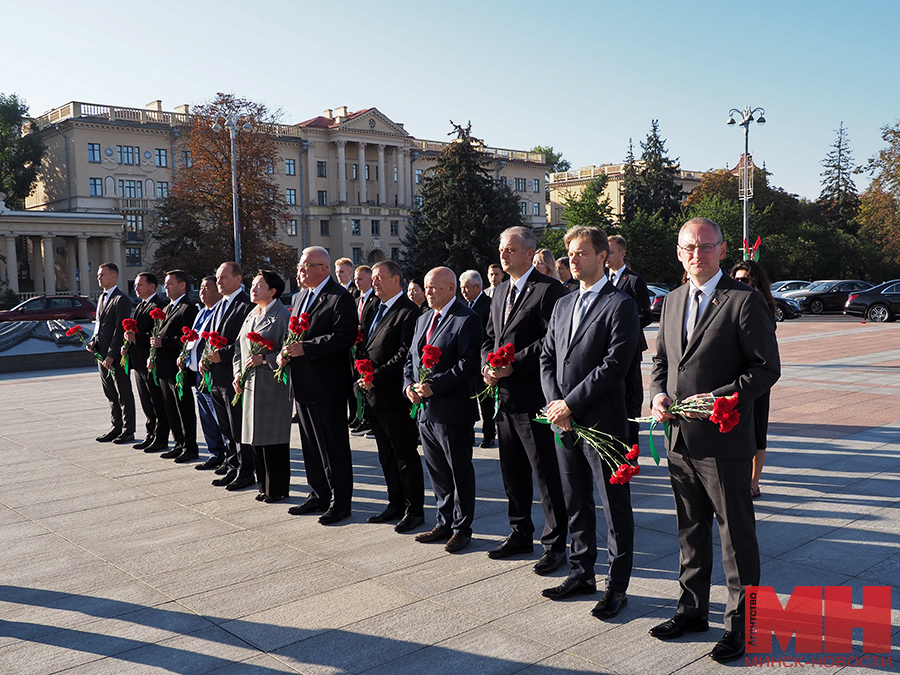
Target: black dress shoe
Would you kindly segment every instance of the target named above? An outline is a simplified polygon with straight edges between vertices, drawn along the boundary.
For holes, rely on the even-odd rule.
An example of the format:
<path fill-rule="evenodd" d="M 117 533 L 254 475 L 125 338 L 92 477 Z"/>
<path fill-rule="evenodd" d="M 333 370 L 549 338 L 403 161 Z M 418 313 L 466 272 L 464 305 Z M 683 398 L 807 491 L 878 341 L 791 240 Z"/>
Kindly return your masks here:
<path fill-rule="evenodd" d="M 116 437 L 112 442 L 116 444 L 122 445 L 132 443 L 134 440 L 134 433 L 129 432 L 125 432 Z"/>
<path fill-rule="evenodd" d="M 494 443 L 494 439 L 485 439 L 480 443 L 480 448 L 489 448 L 493 447 Z"/>
<path fill-rule="evenodd" d="M 292 515 L 302 515 L 326 511 L 328 507 L 327 504 L 314 500 L 307 499 L 307 500 L 300 504 L 289 508 L 288 513 Z"/>
<path fill-rule="evenodd" d="M 720 663 L 726 663 L 740 658 L 745 652 L 745 634 L 730 631 L 726 631 L 723 636 L 711 651 L 710 655 L 712 659 Z"/>
<path fill-rule="evenodd" d="M 606 590 L 600 600 L 591 612 L 592 616 L 602 620 L 612 618 L 619 614 L 619 612 L 627 606 L 627 597 L 625 592 L 617 592 Z"/>
<path fill-rule="evenodd" d="M 395 532 L 402 533 L 418 528 L 424 523 L 424 516 L 419 515 L 417 516 L 407 514 L 400 520 L 394 528 Z"/>
<path fill-rule="evenodd" d="M 216 468 L 215 473 L 217 475 L 226 475 L 233 470 L 228 465 L 223 462 L 223 463 Z"/>
<path fill-rule="evenodd" d="M 257 501 L 262 501 L 266 500 L 266 496 L 265 493 L 258 493 L 255 497 L 256 502 Z"/>
<path fill-rule="evenodd" d="M 566 562 L 567 557 L 565 552 L 546 551 L 533 567 L 533 573 L 543 576 L 548 575 L 554 572 Z"/>
<path fill-rule="evenodd" d="M 667 640 L 676 639 L 689 632 L 705 632 L 709 628 L 707 619 L 699 617 L 692 617 L 677 612 L 673 618 L 652 628 L 649 632 L 650 635 L 661 640 Z"/>
<path fill-rule="evenodd" d="M 323 525 L 329 525 L 337 523 L 351 516 L 351 511 L 343 511 L 331 508 L 326 511 L 323 515 L 319 517 L 318 522 Z"/>
<path fill-rule="evenodd" d="M 389 506 L 380 513 L 369 517 L 366 522 L 373 524 L 382 523 L 401 519 L 404 515 L 404 509 L 397 508 Z"/>
<path fill-rule="evenodd" d="M 231 482 L 235 480 L 237 476 L 237 472 L 227 472 L 223 477 L 218 479 L 215 479 L 210 483 L 214 486 L 228 486 Z"/>
<path fill-rule="evenodd" d="M 174 459 L 174 463 L 185 463 L 199 459 L 199 452 L 184 452 Z"/>
<path fill-rule="evenodd" d="M 256 484 L 256 479 L 251 475 L 246 476 L 238 476 L 226 486 L 226 490 L 231 491 L 235 491 L 247 488 Z"/>
<path fill-rule="evenodd" d="M 121 435 L 121 430 L 112 429 L 104 434 L 95 438 L 96 441 L 101 443 L 108 442 L 112 441 Z"/>
<path fill-rule="evenodd" d="M 168 449 L 168 443 L 162 442 L 154 442 L 154 443 L 142 449 L 144 453 L 153 453 L 160 452 L 164 451 Z"/>
<path fill-rule="evenodd" d="M 445 550 L 449 553 L 455 553 L 467 547 L 471 540 L 471 536 L 469 535 L 456 532 L 450 538 L 445 546 Z"/>
<path fill-rule="evenodd" d="M 222 464 L 222 459 L 215 457 L 211 457 L 194 468 L 197 470 L 211 470 L 219 468 Z"/>
<path fill-rule="evenodd" d="M 168 451 L 161 454 L 160 457 L 166 459 L 173 459 L 180 456 L 183 452 L 179 447 L 174 447 Z"/>
<path fill-rule="evenodd" d="M 567 598 L 576 595 L 592 594 L 596 592 L 596 586 L 594 581 L 582 580 L 567 578 L 561 585 L 543 590 L 542 595 L 553 600 L 558 600 Z"/>
<path fill-rule="evenodd" d="M 360 437 L 364 436 L 371 431 L 371 427 L 367 425 L 362 425 L 355 428 L 351 430 L 350 433 L 353 436 Z"/>
<path fill-rule="evenodd" d="M 268 504 L 275 503 L 282 501 L 288 497 L 288 495 L 284 495 L 280 496 L 264 496 L 263 502 Z"/>
<path fill-rule="evenodd" d="M 135 449 L 142 450 L 153 445 L 154 441 L 153 437 L 147 437 L 143 441 L 132 446 Z"/>
<path fill-rule="evenodd" d="M 504 540 L 500 545 L 490 550 L 487 554 L 490 559 L 504 559 L 518 554 L 527 553 L 532 553 L 534 548 L 533 542 L 530 540 L 519 539 L 511 535 Z"/>
<path fill-rule="evenodd" d="M 428 532 L 416 535 L 415 540 L 420 543 L 433 543 L 448 540 L 452 535 L 452 529 L 436 526 Z"/>

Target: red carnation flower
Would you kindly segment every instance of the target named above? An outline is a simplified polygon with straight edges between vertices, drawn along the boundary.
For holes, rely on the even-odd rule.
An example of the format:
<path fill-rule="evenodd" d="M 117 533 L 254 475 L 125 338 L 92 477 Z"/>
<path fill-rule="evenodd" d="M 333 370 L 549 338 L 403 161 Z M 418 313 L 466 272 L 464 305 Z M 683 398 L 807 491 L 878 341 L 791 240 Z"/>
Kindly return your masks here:
<path fill-rule="evenodd" d="M 79 325 L 75 325 L 67 330 L 66 333 L 67 336 L 70 337 L 74 336 L 82 332 L 82 327 Z"/>
<path fill-rule="evenodd" d="M 739 394 L 736 392 L 730 396 L 716 398 L 713 405 L 713 410 L 709 418 L 710 421 L 719 425 L 719 432 L 726 433 L 730 431 L 739 423 L 740 415 L 735 409 L 738 403 Z"/>
<path fill-rule="evenodd" d="M 150 317 L 156 320 L 162 321 L 166 319 L 166 314 L 161 308 L 155 307 L 150 312 Z"/>
<path fill-rule="evenodd" d="M 422 366 L 427 369 L 432 369 L 438 364 L 441 354 L 441 350 L 437 347 L 433 345 L 426 345 L 423 347 L 422 358 Z"/>
<path fill-rule="evenodd" d="M 637 459 L 640 453 L 640 447 L 636 444 L 632 446 L 632 448 L 626 455 L 626 459 L 631 460 Z"/>
<path fill-rule="evenodd" d="M 124 331 L 136 332 L 138 328 L 136 320 L 132 318 L 123 319 L 122 324 Z"/>

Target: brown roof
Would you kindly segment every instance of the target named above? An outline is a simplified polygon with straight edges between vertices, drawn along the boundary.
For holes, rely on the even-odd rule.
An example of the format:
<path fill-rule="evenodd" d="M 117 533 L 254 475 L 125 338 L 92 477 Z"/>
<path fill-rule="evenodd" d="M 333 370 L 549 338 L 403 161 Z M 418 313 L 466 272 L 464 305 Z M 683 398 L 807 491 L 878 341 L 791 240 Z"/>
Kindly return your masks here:
<path fill-rule="evenodd" d="M 296 126 L 302 127 L 323 128 L 321 129 L 333 128 L 339 125 L 338 124 L 337 120 L 333 118 L 330 119 L 323 116 L 318 116 L 297 124 Z M 368 108 L 354 112 L 350 112 L 346 117 L 341 120 L 341 123 L 352 119 L 374 109 L 375 108 Z"/>

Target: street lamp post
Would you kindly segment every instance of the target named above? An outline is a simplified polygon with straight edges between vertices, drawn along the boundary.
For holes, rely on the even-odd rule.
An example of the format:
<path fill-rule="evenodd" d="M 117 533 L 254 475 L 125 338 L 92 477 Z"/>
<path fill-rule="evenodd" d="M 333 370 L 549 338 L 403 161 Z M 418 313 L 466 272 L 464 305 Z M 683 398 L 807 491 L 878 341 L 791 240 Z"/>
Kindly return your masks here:
<path fill-rule="evenodd" d="M 233 112 L 226 117 L 224 127 L 228 130 L 230 138 L 231 171 L 232 185 L 235 262 L 242 264 L 240 221 L 239 223 L 236 157 L 236 137 L 241 116 Z M 244 131 L 251 131 L 252 128 L 248 120 L 239 128 Z M 222 125 L 217 122 L 211 128 L 217 133 L 222 131 Z"/>
<path fill-rule="evenodd" d="M 759 124 L 765 124 L 764 109 L 760 107 L 751 109 L 748 105 L 743 111 L 736 109 L 730 109 L 727 125 L 738 125 L 744 127 L 745 148 L 744 146 L 743 165 L 739 173 L 740 195 L 743 200 L 743 225 L 744 259 L 748 259 L 750 246 L 749 239 L 749 201 L 753 193 L 752 176 L 750 172 L 749 147 L 749 124 L 755 120 Z M 739 123 L 735 118 L 735 114 L 742 119 Z M 758 118 L 753 117 L 759 112 Z"/>

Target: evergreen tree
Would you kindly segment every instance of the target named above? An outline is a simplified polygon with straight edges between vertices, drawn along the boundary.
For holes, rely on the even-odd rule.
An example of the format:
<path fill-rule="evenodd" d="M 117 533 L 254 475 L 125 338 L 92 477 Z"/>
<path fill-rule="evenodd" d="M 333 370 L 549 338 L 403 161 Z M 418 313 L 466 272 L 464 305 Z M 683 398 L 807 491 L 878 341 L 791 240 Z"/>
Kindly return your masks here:
<path fill-rule="evenodd" d="M 567 193 L 563 198 L 564 209 L 563 218 L 569 227 L 578 226 L 596 226 L 608 231 L 614 224 L 612 216 L 613 212 L 608 197 L 604 193 L 609 181 L 607 174 L 602 174 L 590 182 L 581 193 L 575 196 L 571 196 Z"/>
<path fill-rule="evenodd" d="M 621 219 L 627 223 L 634 219 L 640 206 L 644 202 L 643 186 L 640 180 L 633 151 L 633 141 L 629 138 L 628 151 L 624 163 L 622 184 L 621 188 L 623 205 Z"/>
<path fill-rule="evenodd" d="M 422 208 L 412 212 L 401 261 L 407 276 L 422 276 L 436 266 L 446 266 L 459 273 L 467 269 L 483 270 L 497 259 L 497 248 L 500 232 L 509 227 L 523 224 L 517 197 L 508 186 L 496 183 L 487 169 L 482 151 L 483 142 L 471 135 L 471 123 L 464 127 L 451 123 L 456 139 L 444 148 L 437 160 L 431 176 L 424 178 L 421 191 Z"/>
<path fill-rule="evenodd" d="M 641 143 L 642 153 L 641 157 L 640 180 L 643 186 L 643 202 L 637 206 L 651 214 L 657 214 L 664 220 L 669 220 L 679 212 L 683 193 L 675 179 L 678 171 L 678 159 L 672 160 L 668 158 L 664 139 L 660 138 L 658 120 L 654 119 L 651 124 L 651 129 L 645 142 Z"/>
<path fill-rule="evenodd" d="M 836 227 L 855 235 L 859 228 L 856 219 L 860 204 L 856 187 L 852 179 L 853 166 L 847 133 L 841 122 L 836 138 L 831 150 L 821 163 L 825 169 L 822 173 L 822 191 L 817 202 L 817 207 L 820 223 Z"/>
<path fill-rule="evenodd" d="M 25 201 L 34 189 L 41 167 L 42 160 L 46 149 L 40 135 L 28 117 L 28 105 L 15 94 L 7 95 L 0 93 L 0 192 L 7 193 L 6 204 L 11 209 L 21 210 L 25 208 Z"/>

